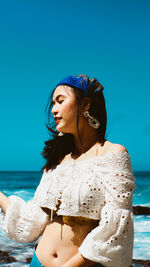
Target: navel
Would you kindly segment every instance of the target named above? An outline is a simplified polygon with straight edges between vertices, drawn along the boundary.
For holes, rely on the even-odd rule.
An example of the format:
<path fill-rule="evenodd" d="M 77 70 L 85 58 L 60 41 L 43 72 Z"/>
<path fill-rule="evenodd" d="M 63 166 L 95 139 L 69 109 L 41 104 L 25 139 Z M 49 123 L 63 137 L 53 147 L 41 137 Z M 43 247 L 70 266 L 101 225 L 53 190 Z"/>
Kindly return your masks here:
<path fill-rule="evenodd" d="M 55 258 L 59 257 L 58 256 L 58 255 L 55 251 L 55 254 L 54 252 L 52 256 Z"/>

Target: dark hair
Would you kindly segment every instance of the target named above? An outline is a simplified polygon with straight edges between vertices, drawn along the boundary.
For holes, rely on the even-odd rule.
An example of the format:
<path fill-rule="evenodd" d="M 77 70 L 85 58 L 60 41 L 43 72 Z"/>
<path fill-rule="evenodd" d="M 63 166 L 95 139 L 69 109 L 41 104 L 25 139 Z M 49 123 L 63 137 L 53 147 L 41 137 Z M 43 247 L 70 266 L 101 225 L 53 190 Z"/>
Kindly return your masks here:
<path fill-rule="evenodd" d="M 49 102 L 46 108 L 47 110 L 48 108 L 48 120 L 47 125 L 46 125 L 49 132 L 52 136 L 52 138 L 45 142 L 45 146 L 43 151 L 42 154 L 45 159 L 46 159 L 46 163 L 43 167 L 42 170 L 46 169 L 47 172 L 50 169 L 55 168 L 65 156 L 66 155 L 74 151 L 75 149 L 74 135 L 67 133 L 61 136 L 58 136 L 58 132 L 56 132 L 53 120 L 51 119 L 52 113 L 51 114 L 52 105 L 52 101 L 53 92 L 49 98 Z M 96 129 L 99 143 L 100 142 L 104 142 L 105 140 L 105 136 L 107 120 L 107 116 L 104 96 L 102 91 L 98 91 L 96 92 L 90 88 L 90 90 L 87 96 L 91 98 L 91 103 L 89 111 L 90 115 L 97 119 L 100 123 L 100 128 Z M 81 104 L 84 98 L 84 94 L 83 90 L 76 88 L 75 88 L 71 86 L 76 97 L 77 102 L 78 106 Z M 77 117 L 77 131 L 78 129 L 78 115 Z"/>

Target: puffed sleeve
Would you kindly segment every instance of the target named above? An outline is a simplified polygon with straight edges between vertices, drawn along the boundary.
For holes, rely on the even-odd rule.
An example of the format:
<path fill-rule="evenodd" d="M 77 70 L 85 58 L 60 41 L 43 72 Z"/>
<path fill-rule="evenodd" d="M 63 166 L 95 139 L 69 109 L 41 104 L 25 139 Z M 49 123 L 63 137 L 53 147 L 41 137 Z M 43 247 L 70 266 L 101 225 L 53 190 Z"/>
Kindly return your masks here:
<path fill-rule="evenodd" d="M 45 173 L 44 173 L 41 180 L 40 184 L 37 189 L 35 194 L 36 198 L 35 197 L 30 201 L 26 202 L 22 199 L 20 197 L 14 196 L 9 196 L 11 203 L 8 207 L 5 213 L 3 211 L 1 214 L 1 221 L 3 230 L 6 231 L 7 235 L 13 240 L 17 242 L 32 242 L 36 240 L 42 233 L 49 219 L 49 217 L 40 207 L 36 202 L 36 199 L 39 191 L 44 179 Z"/>
<path fill-rule="evenodd" d="M 129 156 L 126 151 L 123 157 L 127 160 L 123 161 L 120 159 L 118 165 L 118 159 L 115 167 L 109 170 L 105 170 L 103 174 L 103 182 L 105 193 L 105 197 L 104 206 L 101 210 L 99 225 L 88 234 L 79 248 L 79 252 L 86 258 L 90 260 L 101 264 L 108 267 L 129 267 L 132 261 L 133 243 L 134 231 L 133 224 L 132 201 L 133 190 L 135 189 L 135 179 L 133 175 Z"/>

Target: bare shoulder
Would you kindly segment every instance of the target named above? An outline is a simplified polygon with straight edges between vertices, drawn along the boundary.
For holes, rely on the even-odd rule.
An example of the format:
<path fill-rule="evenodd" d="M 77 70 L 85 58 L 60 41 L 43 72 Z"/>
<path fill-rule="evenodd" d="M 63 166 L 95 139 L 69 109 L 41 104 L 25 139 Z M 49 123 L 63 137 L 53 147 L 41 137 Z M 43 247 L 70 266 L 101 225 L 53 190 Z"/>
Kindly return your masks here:
<path fill-rule="evenodd" d="M 105 150 L 105 154 L 106 154 L 110 152 L 119 152 L 119 151 L 123 153 L 124 155 L 125 152 L 129 152 L 127 150 L 123 145 L 109 142 L 108 140 L 106 146 Z"/>

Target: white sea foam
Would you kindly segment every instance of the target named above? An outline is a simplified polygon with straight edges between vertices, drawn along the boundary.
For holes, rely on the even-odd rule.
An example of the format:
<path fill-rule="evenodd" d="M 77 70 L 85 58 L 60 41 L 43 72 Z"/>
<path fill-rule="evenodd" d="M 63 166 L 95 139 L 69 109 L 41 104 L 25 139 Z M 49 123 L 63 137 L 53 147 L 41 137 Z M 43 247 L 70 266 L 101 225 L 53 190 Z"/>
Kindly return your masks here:
<path fill-rule="evenodd" d="M 134 231 L 140 233 L 140 232 L 145 233 L 150 232 L 150 216 L 134 216 Z"/>

